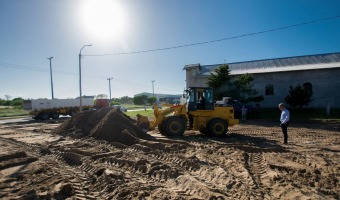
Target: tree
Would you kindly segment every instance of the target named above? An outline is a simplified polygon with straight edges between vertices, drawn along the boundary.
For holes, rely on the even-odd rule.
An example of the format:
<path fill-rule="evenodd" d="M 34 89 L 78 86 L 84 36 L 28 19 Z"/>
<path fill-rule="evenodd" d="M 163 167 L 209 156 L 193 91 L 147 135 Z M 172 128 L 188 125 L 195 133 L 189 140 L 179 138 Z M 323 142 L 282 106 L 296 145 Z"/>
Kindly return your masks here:
<path fill-rule="evenodd" d="M 112 105 L 128 104 L 132 104 L 133 103 L 133 99 L 132 97 L 124 96 L 123 97 L 117 98 L 112 98 L 112 103 L 113 101 Z"/>
<path fill-rule="evenodd" d="M 221 67 L 215 69 L 213 73 L 209 73 L 212 75 L 208 78 L 207 85 L 210 87 L 214 89 L 214 94 L 215 94 L 214 98 L 217 99 L 222 99 L 222 97 L 227 96 L 226 94 L 226 90 L 230 84 L 231 79 L 229 66 L 227 64 L 220 66 Z"/>
<path fill-rule="evenodd" d="M 156 99 L 157 101 L 156 97 L 151 97 L 147 99 L 147 103 L 150 104 L 156 103 Z"/>
<path fill-rule="evenodd" d="M 222 97 L 231 97 L 238 100 L 243 103 L 247 103 L 251 101 L 258 102 L 263 101 L 263 95 L 257 97 L 258 91 L 252 88 L 253 87 L 252 82 L 254 78 L 252 74 L 246 74 L 234 77 L 231 77 L 229 67 L 228 65 L 223 65 L 216 69 L 215 69 L 214 73 L 211 73 L 211 77 L 208 78 L 207 85 L 212 88 L 213 88 L 215 96 L 215 100 L 222 99 Z"/>
<path fill-rule="evenodd" d="M 142 96 L 137 96 L 133 98 L 133 100 L 134 104 L 139 105 L 144 105 L 146 102 L 148 98 L 146 95 L 140 95 Z"/>
<path fill-rule="evenodd" d="M 263 101 L 263 99 L 264 99 L 262 95 L 258 96 L 258 91 L 252 88 L 253 87 L 252 82 L 254 80 L 254 76 L 252 74 L 248 74 L 248 73 L 236 77 L 236 80 L 233 82 L 235 90 L 232 97 L 239 99 L 241 103 L 247 103 L 251 101 L 258 102 Z"/>
<path fill-rule="evenodd" d="M 21 106 L 23 102 L 23 99 L 19 97 L 20 98 L 15 98 L 11 101 L 11 105 L 14 106 Z"/>
<path fill-rule="evenodd" d="M 5 106 L 6 102 L 6 100 L 0 98 L 0 106 Z"/>
<path fill-rule="evenodd" d="M 132 103 L 133 99 L 132 98 L 127 96 L 124 96 L 120 98 L 121 103 L 126 103 L 124 104 Z"/>
<path fill-rule="evenodd" d="M 312 88 L 305 88 L 299 84 L 297 86 L 293 87 L 292 85 L 290 86 L 289 95 L 285 97 L 285 102 L 292 107 L 296 107 L 301 108 L 304 106 L 310 105 L 309 104 L 311 101 L 312 103 L 312 97 L 311 99 L 313 92 L 311 89 Z"/>

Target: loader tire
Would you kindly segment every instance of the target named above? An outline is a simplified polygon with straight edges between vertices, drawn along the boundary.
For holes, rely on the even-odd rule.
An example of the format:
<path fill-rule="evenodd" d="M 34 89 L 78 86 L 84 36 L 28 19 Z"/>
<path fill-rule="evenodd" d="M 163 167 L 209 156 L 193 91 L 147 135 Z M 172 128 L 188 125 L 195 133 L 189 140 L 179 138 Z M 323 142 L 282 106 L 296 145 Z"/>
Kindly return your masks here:
<path fill-rule="evenodd" d="M 199 131 L 200 133 L 205 135 L 209 135 L 208 130 L 207 131 L 206 127 L 199 127 Z"/>
<path fill-rule="evenodd" d="M 220 137 L 221 137 L 225 136 L 228 130 L 228 125 L 227 121 L 224 120 L 220 118 L 213 118 L 208 124 L 208 131 L 211 136 Z"/>
<path fill-rule="evenodd" d="M 53 112 L 55 113 L 50 113 L 50 118 L 54 119 L 58 119 L 60 117 L 59 113 Z"/>
<path fill-rule="evenodd" d="M 159 129 L 160 134 L 165 135 L 164 128 L 164 123 L 160 123 L 158 126 L 158 131 Z"/>
<path fill-rule="evenodd" d="M 46 113 L 43 113 L 39 114 L 37 118 L 40 120 L 48 120 L 50 118 L 48 114 Z"/>
<path fill-rule="evenodd" d="M 168 117 L 164 122 L 164 127 L 163 125 L 164 133 L 168 136 L 179 136 L 183 135 L 186 127 L 185 121 L 182 117 L 176 116 L 170 116 L 172 117 Z"/>

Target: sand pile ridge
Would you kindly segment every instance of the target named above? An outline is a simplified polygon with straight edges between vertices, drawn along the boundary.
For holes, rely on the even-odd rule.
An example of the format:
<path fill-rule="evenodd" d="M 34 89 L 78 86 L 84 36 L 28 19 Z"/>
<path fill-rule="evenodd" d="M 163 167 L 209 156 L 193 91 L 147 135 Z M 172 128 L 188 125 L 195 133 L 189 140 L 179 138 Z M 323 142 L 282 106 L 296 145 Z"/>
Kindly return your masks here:
<path fill-rule="evenodd" d="M 78 137 L 80 138 L 89 136 L 99 140 L 105 140 L 109 142 L 118 142 L 127 145 L 132 145 L 138 142 L 140 138 L 145 138 L 148 136 L 136 126 L 136 121 L 132 119 L 128 116 L 123 113 L 119 110 L 112 108 L 103 108 L 99 110 L 91 110 L 78 113 L 73 116 L 68 120 L 55 129 L 53 132 L 57 134 Z"/>

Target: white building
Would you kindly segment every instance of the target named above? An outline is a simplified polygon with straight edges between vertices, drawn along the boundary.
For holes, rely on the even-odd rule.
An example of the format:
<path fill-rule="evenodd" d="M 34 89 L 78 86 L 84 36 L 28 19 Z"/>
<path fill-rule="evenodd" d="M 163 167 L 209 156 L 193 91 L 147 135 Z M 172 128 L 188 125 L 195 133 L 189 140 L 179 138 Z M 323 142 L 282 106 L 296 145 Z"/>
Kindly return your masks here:
<path fill-rule="evenodd" d="M 312 101 L 308 107 L 326 107 L 329 105 L 332 107 L 340 108 L 340 53 L 328 53 L 330 54 L 325 54 L 302 56 L 281 58 L 261 60 L 232 63 L 229 63 L 230 74 L 233 76 L 249 73 L 254 75 L 253 88 L 259 91 L 259 95 L 263 95 L 264 101 L 260 103 L 262 107 L 276 107 L 280 102 L 284 102 L 285 97 L 289 94 L 289 87 L 299 84 L 310 88 L 313 92 Z M 206 83 L 210 74 L 214 72 L 214 70 L 224 64 L 207 65 L 194 64 L 183 67 L 186 71 L 186 87 L 207 87 Z"/>

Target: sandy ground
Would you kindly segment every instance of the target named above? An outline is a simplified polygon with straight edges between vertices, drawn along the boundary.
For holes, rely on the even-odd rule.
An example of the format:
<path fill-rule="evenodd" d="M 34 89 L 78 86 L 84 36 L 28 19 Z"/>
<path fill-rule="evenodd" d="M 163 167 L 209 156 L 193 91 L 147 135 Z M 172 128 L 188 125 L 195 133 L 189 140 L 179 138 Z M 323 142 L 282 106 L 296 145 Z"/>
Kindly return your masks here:
<path fill-rule="evenodd" d="M 250 121 L 230 128 L 228 136 L 224 138 L 213 138 L 194 132 L 186 132 L 182 138 L 169 138 L 159 135 L 157 131 L 149 132 L 152 137 L 148 139 L 142 139 L 130 146 L 117 142 L 111 142 L 96 140 L 90 137 L 80 138 L 59 135 L 51 132 L 64 121 L 51 121 L 41 122 L 32 121 L 0 125 L 0 199 L 340 199 L 340 125 L 335 123 L 324 124 L 316 122 L 310 123 L 291 123 L 289 130 L 289 145 L 283 145 L 281 131 L 277 123 L 258 121 Z"/>

